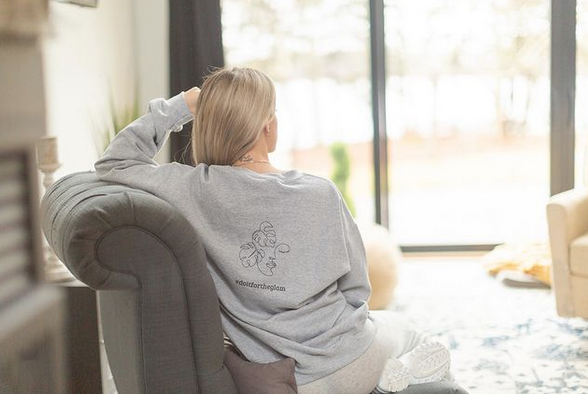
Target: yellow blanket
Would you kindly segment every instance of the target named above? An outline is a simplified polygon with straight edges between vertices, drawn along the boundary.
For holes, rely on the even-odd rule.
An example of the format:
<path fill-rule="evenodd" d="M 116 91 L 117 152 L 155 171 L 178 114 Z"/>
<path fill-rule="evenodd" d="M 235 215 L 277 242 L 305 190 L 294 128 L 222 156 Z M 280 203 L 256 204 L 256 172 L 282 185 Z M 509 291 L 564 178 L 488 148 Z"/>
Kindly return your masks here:
<path fill-rule="evenodd" d="M 506 244 L 497 246 L 494 250 L 487 254 L 482 259 L 482 264 L 489 274 L 494 275 L 503 270 L 517 270 L 529 275 L 544 283 L 551 285 L 551 256 L 548 242 L 542 243 L 514 244 Z"/>

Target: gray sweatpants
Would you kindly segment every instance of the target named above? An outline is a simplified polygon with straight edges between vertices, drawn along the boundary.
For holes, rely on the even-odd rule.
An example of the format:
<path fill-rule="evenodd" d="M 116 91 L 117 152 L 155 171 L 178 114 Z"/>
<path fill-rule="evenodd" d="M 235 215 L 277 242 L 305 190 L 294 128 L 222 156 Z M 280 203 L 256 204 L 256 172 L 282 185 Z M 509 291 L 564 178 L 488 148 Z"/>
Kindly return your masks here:
<path fill-rule="evenodd" d="M 370 311 L 370 318 L 375 322 L 377 330 L 373 343 L 363 355 L 345 367 L 327 376 L 313 382 L 298 387 L 299 394 L 321 394 L 330 393 L 347 394 L 370 393 L 378 383 L 387 359 L 391 357 L 397 358 L 413 349 L 424 341 L 424 336 L 413 329 L 396 313 L 389 311 Z"/>

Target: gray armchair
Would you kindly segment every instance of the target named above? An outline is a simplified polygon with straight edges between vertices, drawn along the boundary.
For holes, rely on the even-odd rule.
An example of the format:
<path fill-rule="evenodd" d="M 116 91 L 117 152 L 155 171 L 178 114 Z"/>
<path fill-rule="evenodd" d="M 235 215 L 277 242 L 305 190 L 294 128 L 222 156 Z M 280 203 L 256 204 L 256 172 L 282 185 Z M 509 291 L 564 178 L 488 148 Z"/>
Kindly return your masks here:
<path fill-rule="evenodd" d="M 99 181 L 94 173 L 79 173 L 63 177 L 47 191 L 42 204 L 43 230 L 48 241 L 58 256 L 76 277 L 98 292 L 105 345 L 118 393 L 237 393 L 233 380 L 223 364 L 224 347 L 218 302 L 212 279 L 206 267 L 206 254 L 192 227 L 171 205 L 148 193 L 121 185 Z"/>
<path fill-rule="evenodd" d="M 149 193 L 122 185 L 100 181 L 92 171 L 69 175 L 57 181 L 45 194 L 42 204 L 43 232 L 58 256 L 78 279 L 97 291 L 105 345 L 111 369 L 118 392 L 122 394 L 139 393 L 233 394 L 238 392 L 232 377 L 223 363 L 224 347 L 219 305 L 213 281 L 206 266 L 206 254 L 194 229 L 170 204 Z M 458 385 L 448 382 L 409 386 L 402 394 L 437 394 L 466 393 Z"/>

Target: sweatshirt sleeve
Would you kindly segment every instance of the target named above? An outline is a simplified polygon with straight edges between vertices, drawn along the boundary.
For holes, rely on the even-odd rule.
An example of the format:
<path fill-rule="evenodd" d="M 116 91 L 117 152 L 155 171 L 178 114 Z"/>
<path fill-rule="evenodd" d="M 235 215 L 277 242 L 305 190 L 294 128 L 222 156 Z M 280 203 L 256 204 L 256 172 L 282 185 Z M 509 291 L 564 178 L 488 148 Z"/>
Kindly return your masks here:
<path fill-rule="evenodd" d="M 371 294 L 371 289 L 369 281 L 365 251 L 364 245 L 356 223 L 349 211 L 341 195 L 339 200 L 341 220 L 350 267 L 350 271 L 345 275 L 340 278 L 338 282 L 339 288 L 343 293 L 348 303 L 358 308 L 367 303 Z"/>
<path fill-rule="evenodd" d="M 136 120 L 119 132 L 110 144 L 104 154 L 95 164 L 95 168 L 97 175 L 100 179 L 124 184 L 152 192 L 155 192 L 162 183 L 169 178 L 169 172 L 179 165 L 168 164 L 160 166 L 152 159 L 163 145 L 170 131 L 180 131 L 185 123 L 189 122 L 193 117 L 183 97 L 183 92 L 168 100 L 160 99 L 152 100 L 149 104 L 149 109 L 148 113 Z"/>

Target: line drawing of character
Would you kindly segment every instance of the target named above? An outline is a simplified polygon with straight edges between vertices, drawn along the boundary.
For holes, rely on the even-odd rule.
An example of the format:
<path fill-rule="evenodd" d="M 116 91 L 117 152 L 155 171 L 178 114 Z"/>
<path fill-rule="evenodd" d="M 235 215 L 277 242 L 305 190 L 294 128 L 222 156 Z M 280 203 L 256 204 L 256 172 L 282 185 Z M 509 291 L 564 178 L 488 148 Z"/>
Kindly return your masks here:
<path fill-rule="evenodd" d="M 274 270 L 277 266 L 276 259 L 277 253 L 285 254 L 290 252 L 290 246 L 284 243 L 277 243 L 276 231 L 271 223 L 265 221 L 260 224 L 259 228 L 252 233 L 252 241 L 241 245 L 239 255 L 240 261 L 245 268 L 256 266 L 261 273 L 266 276 L 274 276 Z"/>

